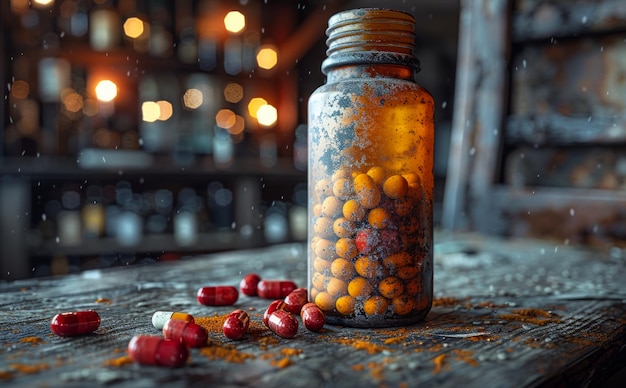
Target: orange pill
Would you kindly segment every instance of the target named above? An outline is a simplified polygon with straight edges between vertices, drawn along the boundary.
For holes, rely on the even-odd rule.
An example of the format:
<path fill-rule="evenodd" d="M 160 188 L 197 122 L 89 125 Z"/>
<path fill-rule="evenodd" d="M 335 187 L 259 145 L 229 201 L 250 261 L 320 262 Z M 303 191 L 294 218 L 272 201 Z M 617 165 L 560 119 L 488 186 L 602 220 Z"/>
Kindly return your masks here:
<path fill-rule="evenodd" d="M 330 268 L 330 272 L 336 277 L 345 280 L 351 279 L 355 275 L 356 271 L 355 270 L 354 265 L 350 260 L 343 258 L 337 258 L 331 263 Z"/>
<path fill-rule="evenodd" d="M 313 207 L 313 215 L 316 217 L 320 217 L 322 214 L 322 204 L 320 203 L 316 203 Z"/>
<path fill-rule="evenodd" d="M 325 291 L 320 291 L 315 297 L 315 302 L 322 311 L 332 311 L 335 307 L 335 302 L 336 298 Z"/>
<path fill-rule="evenodd" d="M 356 257 L 358 253 L 355 240 L 351 238 L 340 238 L 335 244 L 337 256 L 349 259 Z"/>
<path fill-rule="evenodd" d="M 333 194 L 333 189 L 332 191 L 333 184 L 330 178 L 326 178 L 318 181 L 315 185 L 314 190 L 317 197 L 320 202 L 325 198 L 328 196 Z"/>
<path fill-rule="evenodd" d="M 393 276 L 389 276 L 381 280 L 378 286 L 378 290 L 383 297 L 390 299 L 394 298 L 400 295 L 404 292 L 404 285 L 401 279 Z"/>
<path fill-rule="evenodd" d="M 371 177 L 376 184 L 380 186 L 383 182 L 386 175 L 385 169 L 381 167 L 378 166 L 370 168 L 367 172 L 367 175 Z"/>
<path fill-rule="evenodd" d="M 357 196 L 359 202 L 364 208 L 371 209 L 375 207 L 379 204 L 381 199 L 381 195 L 380 191 L 378 187 L 374 181 L 369 175 L 365 174 L 360 174 L 355 177 L 353 182 L 354 192 Z"/>
<path fill-rule="evenodd" d="M 318 257 L 324 260 L 331 260 L 336 257 L 335 246 L 334 242 L 327 239 L 320 238 L 316 242 L 314 246 L 314 251 Z"/>
<path fill-rule="evenodd" d="M 328 217 L 335 218 L 341 215 L 344 202 L 335 196 L 329 196 L 323 200 L 322 204 L 321 215 L 324 217 Z"/>
<path fill-rule="evenodd" d="M 343 178 L 351 178 L 351 170 L 347 168 L 339 168 L 332 174 L 332 178 L 333 182 Z"/>
<path fill-rule="evenodd" d="M 353 237 L 356 232 L 356 228 L 355 223 L 351 221 L 344 217 L 340 217 L 334 220 L 333 226 L 333 230 L 336 236 L 341 238 L 344 237 Z"/>
<path fill-rule="evenodd" d="M 343 315 L 350 315 L 354 314 L 355 310 L 355 302 L 354 298 L 348 295 L 345 295 L 338 298 L 335 303 L 335 307 L 338 312 Z"/>
<path fill-rule="evenodd" d="M 322 238 L 330 238 L 334 237 L 333 224 L 334 220 L 332 218 L 323 216 L 317 218 L 314 222 L 313 228 L 316 235 Z"/>
<path fill-rule="evenodd" d="M 350 221 L 357 222 L 363 220 L 367 212 L 365 208 L 357 201 L 354 199 L 349 199 L 344 203 L 342 211 L 345 218 Z"/>
<path fill-rule="evenodd" d="M 396 269 L 396 274 L 400 279 L 407 280 L 415 277 L 419 274 L 420 270 L 417 266 L 413 265 L 407 265 Z"/>
<path fill-rule="evenodd" d="M 313 261 L 313 267 L 317 272 L 325 274 L 325 273 L 330 272 L 331 268 L 331 262 L 326 260 L 324 260 L 319 257 L 315 257 Z"/>
<path fill-rule="evenodd" d="M 314 287 L 321 290 L 321 289 L 325 289 L 327 285 L 330 278 L 319 272 L 315 272 L 312 276 L 311 278 L 311 282 Z"/>
<path fill-rule="evenodd" d="M 402 175 L 409 184 L 414 184 L 416 183 L 421 185 L 421 180 L 418 174 L 411 172 L 412 173 L 408 173 L 402 174 Z"/>
<path fill-rule="evenodd" d="M 347 284 L 344 280 L 334 277 L 330 277 L 327 284 L 326 289 L 329 294 L 336 297 L 338 296 L 347 294 Z"/>
<path fill-rule="evenodd" d="M 343 200 L 347 200 L 349 196 L 354 195 L 354 189 L 353 184 L 351 179 L 347 178 L 341 178 L 333 183 L 333 194 L 339 198 Z"/>
<path fill-rule="evenodd" d="M 363 310 L 366 315 L 380 315 L 384 314 L 389 304 L 389 303 L 383 296 L 376 295 L 367 299 L 364 303 Z"/>
<path fill-rule="evenodd" d="M 409 186 L 408 182 L 403 176 L 399 175 L 392 175 L 385 180 L 383 184 L 383 191 L 386 196 L 390 198 L 395 199 L 402 198 L 406 196 Z"/>
<path fill-rule="evenodd" d="M 385 266 L 390 269 L 397 269 L 408 265 L 412 263 L 413 259 L 412 255 L 405 251 L 399 252 L 385 257 L 382 261 Z"/>
<path fill-rule="evenodd" d="M 361 256 L 354 262 L 356 272 L 363 277 L 368 278 L 372 278 L 383 275 L 383 267 L 381 263 L 377 260 L 369 256 Z"/>
<path fill-rule="evenodd" d="M 415 304 L 413 298 L 406 294 L 402 294 L 392 299 L 391 305 L 394 312 L 399 315 L 406 315 L 412 312 L 414 308 Z"/>
<path fill-rule="evenodd" d="M 373 288 L 370 282 L 366 279 L 362 277 L 358 276 L 351 280 L 348 284 L 348 294 L 355 298 L 360 299 L 368 297 L 372 294 Z"/>
<path fill-rule="evenodd" d="M 383 229 L 388 227 L 391 221 L 390 215 L 388 211 L 381 207 L 377 207 L 370 210 L 368 214 L 368 223 L 373 227 L 377 229 Z"/>

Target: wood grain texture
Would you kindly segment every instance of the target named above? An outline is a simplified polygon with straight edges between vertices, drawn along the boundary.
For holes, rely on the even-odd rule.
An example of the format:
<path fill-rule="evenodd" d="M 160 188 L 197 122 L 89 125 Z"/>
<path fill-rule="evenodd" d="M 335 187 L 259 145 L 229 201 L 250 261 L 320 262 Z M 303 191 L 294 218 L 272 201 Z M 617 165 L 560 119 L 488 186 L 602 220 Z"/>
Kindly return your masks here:
<path fill-rule="evenodd" d="M 296 244 L 208 255 L 175 262 L 91 272 L 54 278 L 34 279 L 0 284 L 0 345 L 0 383 L 4 386 L 158 386 L 284 386 L 297 387 L 341 386 L 356 387 L 381 386 L 488 386 L 492 387 L 600 384 L 626 360 L 626 291 L 622 290 L 626 271 L 625 259 L 548 243 L 525 240 L 504 240 L 471 235 L 438 234 L 435 255 L 435 304 L 424 322 L 404 328 L 363 330 L 326 325 L 321 333 L 308 332 L 301 324 L 297 336 L 288 340 L 275 336 L 261 324 L 262 314 L 270 301 L 241 294 L 235 306 L 211 307 L 199 305 L 194 298 L 198 287 L 223 284 L 236 285 L 246 273 L 255 272 L 267 279 L 290 279 L 305 287 L 306 261 L 304 246 Z M 242 341 L 230 341 L 218 332 L 211 332 L 208 348 L 193 349 L 186 367 L 173 369 L 126 364 L 109 366 L 109 362 L 124 356 L 127 343 L 134 334 L 160 334 L 151 324 L 152 313 L 157 310 L 187 311 L 197 318 L 226 314 L 239 307 L 251 315 L 251 330 Z M 96 309 L 103 319 L 98 331 L 85 337 L 63 338 L 50 333 L 49 321 L 57 312 Z M 210 358 L 204 351 L 216 347 L 248 355 L 242 363 L 229 362 L 224 357 Z"/>

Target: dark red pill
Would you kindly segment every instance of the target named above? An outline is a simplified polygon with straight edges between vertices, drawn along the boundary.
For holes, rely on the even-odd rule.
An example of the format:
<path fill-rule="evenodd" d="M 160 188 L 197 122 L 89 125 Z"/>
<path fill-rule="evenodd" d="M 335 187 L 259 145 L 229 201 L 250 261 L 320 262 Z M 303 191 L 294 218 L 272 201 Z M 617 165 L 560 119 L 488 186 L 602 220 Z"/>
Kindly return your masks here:
<path fill-rule="evenodd" d="M 323 327 L 325 323 L 325 316 L 321 309 L 314 303 L 306 303 L 302 308 L 300 313 L 304 326 L 309 330 L 315 332 L 319 331 Z"/>
<path fill-rule="evenodd" d="M 233 340 L 237 340 L 242 338 L 247 332 L 249 327 L 250 319 L 248 314 L 244 310 L 238 309 L 229 314 L 225 321 L 223 325 L 223 332 L 226 337 Z"/>
<path fill-rule="evenodd" d="M 90 310 L 84 311 L 59 313 L 53 317 L 50 325 L 51 331 L 60 336 L 74 336 L 88 334 L 93 332 L 98 329 L 101 321 L 100 317 L 96 311 Z"/>
<path fill-rule="evenodd" d="M 282 300 L 276 300 L 271 303 L 270 304 L 265 311 L 263 317 L 263 321 L 266 326 L 268 326 L 268 324 L 269 316 L 275 311 L 280 309 L 281 310 L 285 310 L 286 307 L 286 303 Z"/>
<path fill-rule="evenodd" d="M 188 347 L 196 348 L 206 346 L 208 338 L 208 332 L 201 326 L 192 322 L 176 319 L 169 319 L 163 327 L 163 335 L 165 339 L 170 339 L 182 343 Z"/>
<path fill-rule="evenodd" d="M 286 305 L 285 309 L 290 312 L 294 314 L 299 314 L 302 308 L 308 301 L 308 293 L 307 289 L 303 288 L 297 288 L 287 295 L 284 300 Z"/>
<path fill-rule="evenodd" d="M 232 286 L 215 286 L 211 287 L 203 287 L 198 290 L 197 295 L 197 299 L 199 303 L 208 306 L 223 306 L 232 305 L 238 300 L 238 290 Z"/>
<path fill-rule="evenodd" d="M 128 345 L 127 351 L 131 359 L 140 364 L 169 367 L 179 367 L 185 364 L 189 356 L 188 348 L 180 342 L 156 336 L 139 335 L 132 338 Z"/>
<path fill-rule="evenodd" d="M 261 277 L 258 274 L 252 273 L 247 275 L 241 280 L 240 285 L 240 289 L 243 294 L 249 296 L 257 296 L 257 285 L 261 281 Z"/>
<path fill-rule="evenodd" d="M 268 321 L 268 326 L 273 332 L 281 337 L 288 339 L 293 337 L 296 335 L 298 328 L 298 322 L 291 313 L 285 310 L 277 310 L 270 314 Z"/>
<path fill-rule="evenodd" d="M 257 292 L 258 296 L 263 298 L 270 299 L 281 299 L 286 297 L 290 293 L 297 288 L 296 284 L 292 281 L 280 280 L 261 280 L 257 286 Z"/>

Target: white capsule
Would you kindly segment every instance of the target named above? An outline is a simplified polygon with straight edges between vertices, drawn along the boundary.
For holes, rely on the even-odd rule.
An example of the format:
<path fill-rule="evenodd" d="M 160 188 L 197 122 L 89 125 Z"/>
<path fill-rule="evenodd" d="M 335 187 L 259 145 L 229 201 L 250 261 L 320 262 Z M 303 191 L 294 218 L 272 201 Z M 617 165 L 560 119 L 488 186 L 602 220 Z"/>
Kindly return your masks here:
<path fill-rule="evenodd" d="M 184 320 L 190 322 L 195 322 L 193 316 L 187 313 L 181 312 L 157 311 L 152 315 L 152 323 L 155 328 L 162 330 L 165 324 L 168 320 L 173 319 Z"/>

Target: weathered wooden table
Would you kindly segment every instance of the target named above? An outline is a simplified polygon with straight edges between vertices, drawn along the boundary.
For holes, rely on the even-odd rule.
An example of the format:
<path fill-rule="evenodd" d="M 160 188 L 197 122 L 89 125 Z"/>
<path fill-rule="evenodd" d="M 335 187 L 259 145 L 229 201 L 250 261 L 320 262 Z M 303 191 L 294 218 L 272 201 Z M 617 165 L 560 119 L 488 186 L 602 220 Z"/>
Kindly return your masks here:
<path fill-rule="evenodd" d="M 454 236 L 438 234 L 435 255 L 435 304 L 425 322 L 404 328 L 367 330 L 328 326 L 320 333 L 308 332 L 302 325 L 294 339 L 281 339 L 263 327 L 261 316 L 270 301 L 241 295 L 234 307 L 205 307 L 194 299 L 198 287 L 223 284 L 236 285 L 246 273 L 255 272 L 267 279 L 291 279 L 305 287 L 306 263 L 304 246 L 298 244 L 216 254 L 169 263 L 85 272 L 75 275 L 0 283 L 0 346 L 0 385 L 53 387 L 62 386 L 289 386 L 405 387 L 420 386 L 522 386 L 603 384 L 626 364 L 626 254 L 618 250 L 603 255 L 545 242 L 495 239 L 472 235 Z M 210 345 L 193 350 L 186 366 L 174 369 L 138 365 L 129 361 L 124 350 L 134 334 L 160 334 L 151 324 L 152 312 L 159 310 L 187 311 L 209 327 Z M 48 323 L 56 313 L 94 308 L 102 317 L 101 327 L 94 333 L 83 337 L 59 337 L 51 333 Z M 240 341 L 227 340 L 214 325 L 235 308 L 247 309 L 253 321 L 249 333 Z"/>

